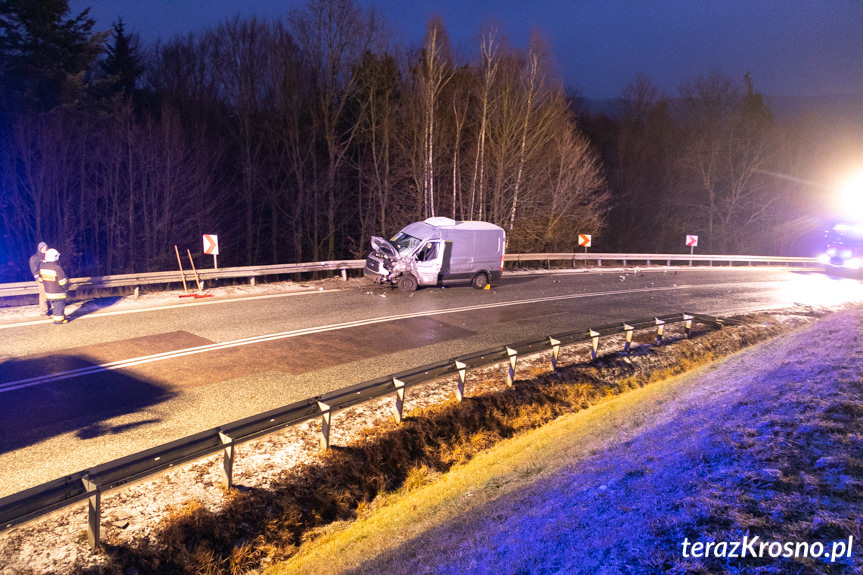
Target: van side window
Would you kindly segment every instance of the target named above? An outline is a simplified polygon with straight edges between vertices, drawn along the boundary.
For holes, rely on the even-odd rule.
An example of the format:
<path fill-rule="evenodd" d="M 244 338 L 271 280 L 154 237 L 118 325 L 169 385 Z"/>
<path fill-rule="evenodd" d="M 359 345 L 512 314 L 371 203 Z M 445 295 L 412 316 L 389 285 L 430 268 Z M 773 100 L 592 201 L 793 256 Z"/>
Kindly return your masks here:
<path fill-rule="evenodd" d="M 428 242 L 420 252 L 418 257 L 419 261 L 433 261 L 437 259 L 438 249 L 438 242 Z"/>

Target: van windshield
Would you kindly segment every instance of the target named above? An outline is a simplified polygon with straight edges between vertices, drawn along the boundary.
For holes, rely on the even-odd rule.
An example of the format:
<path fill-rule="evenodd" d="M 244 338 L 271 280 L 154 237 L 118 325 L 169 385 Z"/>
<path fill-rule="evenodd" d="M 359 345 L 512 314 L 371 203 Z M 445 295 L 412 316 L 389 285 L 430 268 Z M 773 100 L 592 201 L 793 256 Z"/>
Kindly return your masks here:
<path fill-rule="evenodd" d="M 410 235 L 404 233 L 404 232 L 400 232 L 390 239 L 390 243 L 394 246 L 400 255 L 404 255 L 412 251 L 422 243 L 422 240 Z"/>

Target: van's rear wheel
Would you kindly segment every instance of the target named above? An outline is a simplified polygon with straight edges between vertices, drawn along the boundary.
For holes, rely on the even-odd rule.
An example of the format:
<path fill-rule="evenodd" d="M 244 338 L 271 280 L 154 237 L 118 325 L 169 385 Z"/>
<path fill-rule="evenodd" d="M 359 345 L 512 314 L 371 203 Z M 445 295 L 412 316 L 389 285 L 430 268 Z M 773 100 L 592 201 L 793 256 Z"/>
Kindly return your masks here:
<path fill-rule="evenodd" d="M 398 279 L 397 286 L 400 290 L 411 292 L 416 290 L 418 286 L 418 282 L 415 276 L 411 274 L 405 274 Z"/>
<path fill-rule="evenodd" d="M 489 281 L 488 276 L 484 272 L 480 272 L 473 276 L 471 283 L 472 287 L 476 289 L 484 289 L 488 285 Z"/>

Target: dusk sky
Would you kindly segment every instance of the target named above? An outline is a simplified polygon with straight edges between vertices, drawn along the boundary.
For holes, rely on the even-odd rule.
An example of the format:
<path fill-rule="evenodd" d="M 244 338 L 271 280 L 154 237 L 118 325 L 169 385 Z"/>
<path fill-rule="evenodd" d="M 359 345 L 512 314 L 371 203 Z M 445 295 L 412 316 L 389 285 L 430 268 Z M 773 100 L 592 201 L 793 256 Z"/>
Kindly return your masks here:
<path fill-rule="evenodd" d="M 715 70 L 739 80 L 749 70 L 758 90 L 767 95 L 859 94 L 863 99 L 863 0 L 506 0 L 358 0 L 363 7 L 377 6 L 400 44 L 411 47 L 420 44 L 429 16 L 440 15 L 456 49 L 472 59 L 476 53 L 476 36 L 484 23 L 495 20 L 513 45 L 524 46 L 532 30 L 539 29 L 548 40 L 559 71 L 568 86 L 576 88 L 586 97 L 617 97 L 641 73 L 654 80 L 668 96 L 675 96 L 681 83 Z M 305 5 L 305 0 L 69 0 L 74 14 L 89 6 L 99 29 L 107 29 L 121 16 L 130 31 L 138 32 L 145 42 L 207 28 L 235 15 L 277 18 L 293 8 Z"/>

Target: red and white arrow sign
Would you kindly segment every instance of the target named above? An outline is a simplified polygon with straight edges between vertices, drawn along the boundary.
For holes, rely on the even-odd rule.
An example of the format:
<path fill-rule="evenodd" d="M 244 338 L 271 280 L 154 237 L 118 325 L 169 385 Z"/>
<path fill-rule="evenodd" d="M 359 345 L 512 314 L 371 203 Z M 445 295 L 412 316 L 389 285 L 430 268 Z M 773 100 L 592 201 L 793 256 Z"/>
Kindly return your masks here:
<path fill-rule="evenodd" d="M 581 247 L 591 247 L 591 235 L 587 234 L 578 234 L 578 245 Z"/>
<path fill-rule="evenodd" d="M 686 238 L 686 246 L 689 247 L 697 247 L 698 243 L 698 236 L 696 235 L 687 235 Z"/>
<path fill-rule="evenodd" d="M 219 255 L 218 240 L 217 235 L 207 234 L 203 234 L 203 253 L 207 255 Z"/>

